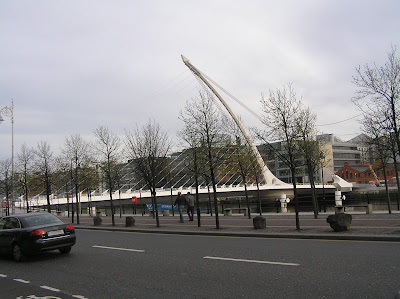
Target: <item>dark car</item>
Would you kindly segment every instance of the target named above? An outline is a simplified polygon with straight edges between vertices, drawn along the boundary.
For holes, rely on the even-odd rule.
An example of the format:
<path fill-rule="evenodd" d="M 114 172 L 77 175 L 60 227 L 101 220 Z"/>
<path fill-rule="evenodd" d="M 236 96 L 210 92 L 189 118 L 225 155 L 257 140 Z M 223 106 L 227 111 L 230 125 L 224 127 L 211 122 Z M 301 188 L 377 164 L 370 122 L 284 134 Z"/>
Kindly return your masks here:
<path fill-rule="evenodd" d="M 69 253 L 76 240 L 75 231 L 73 225 L 65 223 L 55 216 L 49 213 L 30 213 L 8 216 L 0 218 L 0 250 L 3 252 L 11 253 L 15 261 L 21 261 L 26 256 L 50 250 L 58 250 L 64 254 Z"/>

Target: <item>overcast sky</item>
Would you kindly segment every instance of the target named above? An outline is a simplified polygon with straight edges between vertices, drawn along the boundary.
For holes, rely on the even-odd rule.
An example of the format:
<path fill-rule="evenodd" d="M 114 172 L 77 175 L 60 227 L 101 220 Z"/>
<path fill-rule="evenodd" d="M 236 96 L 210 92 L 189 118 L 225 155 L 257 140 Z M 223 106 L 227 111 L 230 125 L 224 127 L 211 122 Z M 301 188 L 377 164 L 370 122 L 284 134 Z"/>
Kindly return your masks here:
<path fill-rule="evenodd" d="M 379 65 L 385 63 L 392 44 L 400 47 L 400 1 L 334 0 L 294 1 L 216 1 L 162 0 L 136 1 L 111 0 L 27 1 L 1 0 L 0 8 L 0 107 L 9 106 L 14 99 L 14 134 L 15 154 L 19 153 L 22 142 L 34 148 L 38 141 L 47 141 L 56 154 L 62 146 L 67 136 L 78 134 L 89 139 L 93 137 L 93 130 L 102 125 L 119 134 L 137 125 L 142 126 L 150 119 L 156 120 L 175 142 L 179 143 L 178 130 L 182 129 L 182 123 L 178 117 L 187 100 L 196 96 L 199 84 L 181 60 L 181 54 L 225 89 L 252 109 L 259 112 L 261 95 L 291 82 L 298 95 L 317 115 L 318 130 L 323 133 L 334 133 L 347 141 L 361 132 L 356 117 L 360 113 L 351 101 L 356 88 L 351 82 L 356 67 L 366 63 Z M 0 124 L 0 160 L 11 156 L 11 121 L 5 116 L 5 121 Z M 263 126 L 241 107 L 231 104 L 247 127 Z"/>

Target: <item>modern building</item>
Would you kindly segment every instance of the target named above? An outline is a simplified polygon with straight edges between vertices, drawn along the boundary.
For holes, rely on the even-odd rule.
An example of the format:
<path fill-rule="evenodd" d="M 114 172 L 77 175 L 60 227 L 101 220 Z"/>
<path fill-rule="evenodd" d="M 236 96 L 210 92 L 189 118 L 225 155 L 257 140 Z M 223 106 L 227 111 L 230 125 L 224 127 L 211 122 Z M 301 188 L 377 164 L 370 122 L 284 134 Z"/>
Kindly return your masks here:
<path fill-rule="evenodd" d="M 325 134 L 319 135 L 316 138 L 324 144 L 328 154 L 332 154 L 333 160 L 333 173 L 335 173 L 344 166 L 345 162 L 351 165 L 356 165 L 362 162 L 371 162 L 370 147 L 366 145 L 364 141 L 366 136 L 362 134 L 348 141 L 343 141 L 339 138 L 331 134 Z"/>
<path fill-rule="evenodd" d="M 346 163 L 349 165 L 357 165 L 362 162 L 371 162 L 370 148 L 364 141 L 366 135 L 362 134 L 348 141 L 343 141 L 333 134 L 323 134 L 321 135 L 317 135 L 317 140 L 321 142 L 324 155 L 324 161 L 322 161 L 321 166 L 315 174 L 314 178 L 316 183 L 326 183 L 332 181 L 332 175 L 336 174 Z M 289 168 L 280 157 L 283 152 L 283 142 L 276 142 L 268 145 L 262 145 L 258 147 L 262 155 L 268 157 L 267 162 L 268 168 L 281 180 L 288 183 L 291 183 L 291 176 Z M 306 184 L 310 182 L 309 177 L 304 167 L 299 169 L 296 175 L 296 181 L 300 184 Z"/>

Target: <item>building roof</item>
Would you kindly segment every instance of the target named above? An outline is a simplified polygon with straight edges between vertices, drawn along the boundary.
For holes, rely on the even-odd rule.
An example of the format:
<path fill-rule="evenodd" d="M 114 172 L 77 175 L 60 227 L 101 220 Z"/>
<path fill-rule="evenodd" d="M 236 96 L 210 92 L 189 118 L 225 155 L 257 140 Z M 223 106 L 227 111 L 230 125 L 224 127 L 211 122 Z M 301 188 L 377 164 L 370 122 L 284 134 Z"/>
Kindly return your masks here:
<path fill-rule="evenodd" d="M 349 143 L 359 144 L 364 145 L 367 143 L 369 137 L 365 134 L 361 133 L 363 134 L 360 134 L 353 138 L 347 141 Z"/>

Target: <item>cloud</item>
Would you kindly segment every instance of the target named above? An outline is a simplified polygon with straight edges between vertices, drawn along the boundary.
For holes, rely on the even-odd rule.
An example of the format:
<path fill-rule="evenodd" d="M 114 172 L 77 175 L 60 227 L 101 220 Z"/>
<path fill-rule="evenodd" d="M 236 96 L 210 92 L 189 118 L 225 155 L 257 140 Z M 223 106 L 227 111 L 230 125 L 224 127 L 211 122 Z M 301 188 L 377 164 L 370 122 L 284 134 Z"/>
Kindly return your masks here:
<path fill-rule="evenodd" d="M 184 107 L 185 101 L 196 95 L 199 84 L 180 60 L 183 53 L 191 62 L 252 109 L 258 111 L 261 92 L 282 87 L 286 83 L 293 82 L 296 91 L 317 114 L 319 123 L 332 123 L 338 120 L 350 118 L 359 113 L 350 101 L 355 91 L 350 81 L 356 66 L 366 63 L 384 63 L 391 44 L 399 45 L 399 21 L 397 14 L 400 4 L 389 0 L 376 2 L 354 1 L 349 2 L 335 1 L 197 1 L 74 1 L 62 2 L 48 1 L 38 2 L 5 0 L 0 3 L 0 95 L 2 106 L 6 106 L 12 98 L 15 105 L 15 141 L 17 145 L 28 142 L 34 146 L 38 140 L 47 140 L 55 149 L 62 146 L 62 142 L 68 134 L 83 134 L 88 137 L 97 126 L 106 125 L 112 130 L 122 134 L 124 129 L 145 123 L 152 117 L 174 138 L 182 125 L 178 118 L 179 111 Z M 343 135 L 359 133 L 358 124 L 353 121 L 326 127 L 327 132 Z M 0 135 L 3 145 L 0 149 L 0 160 L 9 156 L 8 139 L 9 129 L 4 122 L 0 127 Z M 241 115 L 245 125 L 258 123 L 240 107 L 232 104 L 237 114 Z"/>

